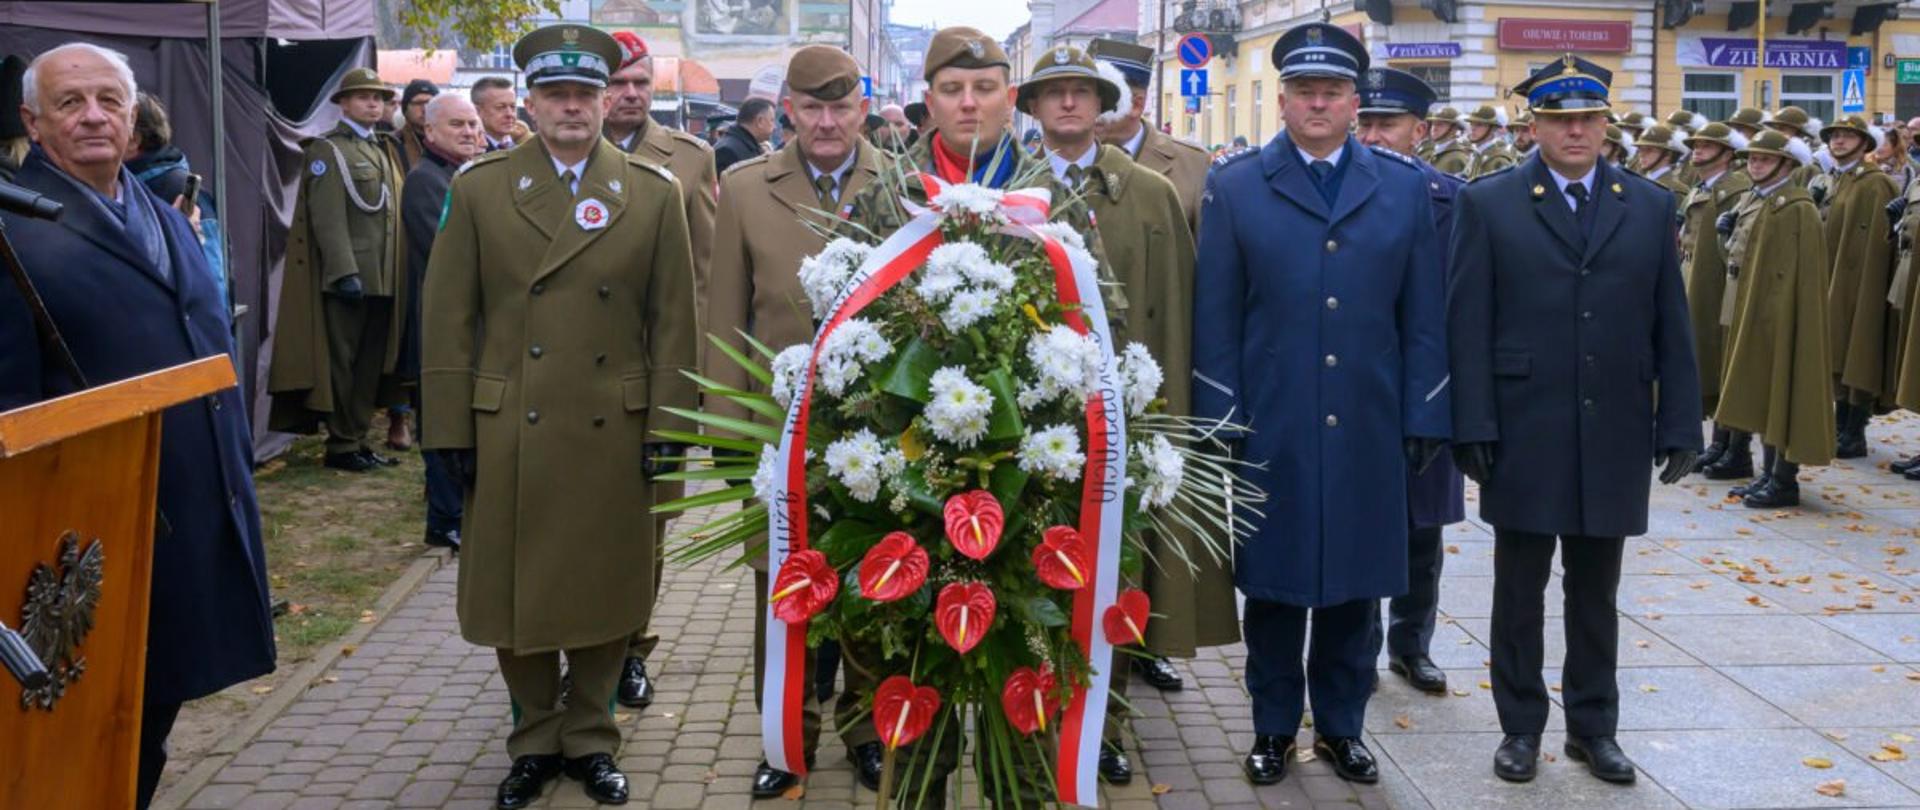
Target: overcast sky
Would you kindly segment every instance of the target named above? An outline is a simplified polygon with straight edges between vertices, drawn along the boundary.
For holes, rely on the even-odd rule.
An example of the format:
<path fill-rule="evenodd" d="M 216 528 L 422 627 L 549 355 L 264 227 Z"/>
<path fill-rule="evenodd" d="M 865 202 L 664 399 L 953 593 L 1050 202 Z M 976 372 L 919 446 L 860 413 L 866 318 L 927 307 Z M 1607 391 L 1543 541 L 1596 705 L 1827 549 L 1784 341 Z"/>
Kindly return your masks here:
<path fill-rule="evenodd" d="M 909 25 L 967 25 L 975 27 L 996 38 L 1002 40 L 1016 28 L 1030 18 L 1026 0 L 895 0 L 892 11 L 892 22 Z"/>

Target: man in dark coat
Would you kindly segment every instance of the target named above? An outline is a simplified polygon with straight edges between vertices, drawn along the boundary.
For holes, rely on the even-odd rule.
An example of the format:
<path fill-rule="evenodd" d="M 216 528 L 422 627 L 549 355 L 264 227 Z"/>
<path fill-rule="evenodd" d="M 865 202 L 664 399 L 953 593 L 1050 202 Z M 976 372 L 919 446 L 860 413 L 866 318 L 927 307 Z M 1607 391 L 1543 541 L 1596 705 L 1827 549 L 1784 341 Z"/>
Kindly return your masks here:
<path fill-rule="evenodd" d="M 438 233 L 453 175 L 461 165 L 484 152 L 485 141 L 478 112 L 468 99 L 455 93 L 432 97 L 422 114 L 422 155 L 403 183 L 401 201 L 402 226 L 405 234 L 407 279 L 409 304 L 400 361 L 403 376 L 417 381 L 420 367 L 420 295 L 434 240 Z M 463 491 L 438 450 L 422 450 L 428 507 L 425 542 L 429 547 L 460 548 L 460 524 L 463 513 Z M 411 391 L 414 411 L 422 409 L 417 384 Z"/>
<path fill-rule="evenodd" d="M 1609 71 L 1570 55 L 1543 68 L 1515 90 L 1528 96 L 1539 153 L 1524 164 L 1468 185 L 1456 201 L 1450 265 L 1455 275 L 1450 311 L 1455 456 L 1463 471 L 1481 485 L 1481 517 L 1495 528 L 1495 576 L 1492 615 L 1492 687 L 1505 738 L 1495 756 L 1495 774 L 1512 782 L 1532 779 L 1550 700 L 1542 677 L 1544 593 L 1552 569 L 1556 538 L 1560 538 L 1568 649 L 1563 678 L 1568 735 L 1566 754 L 1609 782 L 1632 782 L 1635 770 L 1614 739 L 1618 716 L 1616 594 L 1625 536 L 1646 533 L 1650 465 L 1664 465 L 1660 478 L 1669 485 L 1687 474 L 1701 448 L 1701 400 L 1684 287 L 1678 264 L 1673 193 L 1598 159 L 1606 124 Z"/>
<path fill-rule="evenodd" d="M 1365 146 L 1347 134 L 1360 104 L 1354 87 L 1369 61 L 1358 39 L 1337 26 L 1311 22 L 1280 37 L 1272 55 L 1280 73 L 1285 132 L 1261 149 L 1231 154 L 1217 161 L 1203 196 L 1192 323 L 1194 416 L 1247 426 L 1236 453 L 1255 465 L 1242 474 L 1270 496 L 1235 555 L 1234 576 L 1246 600 L 1247 685 L 1253 699 L 1255 740 L 1244 770 L 1256 785 L 1283 779 L 1310 689 L 1315 723 L 1315 749 L 1344 779 L 1376 782 L 1378 767 L 1360 737 L 1378 649 L 1377 600 L 1407 591 L 1406 472 L 1431 460 L 1449 434 L 1443 247 L 1434 227 L 1427 179 L 1415 159 Z M 1301 672 L 1311 610 L 1311 652 Z"/>
<path fill-rule="evenodd" d="M 95 46 L 75 44 L 49 50 L 33 61 L 25 118 L 35 146 L 16 177 L 18 183 L 65 206 L 59 222 L 0 215 L 24 266 L 69 345 L 88 385 L 111 382 L 232 351 L 229 316 L 187 220 L 134 179 L 120 161 L 131 138 L 135 85 L 124 56 Z M 259 518 L 250 471 L 252 454 L 246 407 L 237 388 L 172 407 L 163 417 L 138 774 L 138 804 L 144 807 L 155 791 L 165 760 L 165 740 L 183 703 L 274 670 L 275 650 Z M 29 308 L 14 284 L 0 280 L 0 411 L 72 393 L 81 387 L 60 362 L 42 356 Z M 39 100 L 70 95 L 80 103 L 41 106 Z"/>
<path fill-rule="evenodd" d="M 1438 458 L 1425 472 L 1408 475 L 1408 591 L 1390 600 L 1387 637 L 1389 669 L 1422 691 L 1442 695 L 1446 690 L 1445 673 L 1430 658 L 1429 651 L 1437 613 L 1439 579 L 1443 565 L 1442 532 L 1446 525 L 1464 520 L 1462 476 L 1448 460 Z M 1397 69 L 1377 67 L 1367 71 L 1360 84 L 1361 102 L 1357 135 L 1361 143 L 1411 155 L 1426 127 L 1425 116 L 1438 94 L 1418 76 Z M 1465 181 L 1421 162 L 1432 204 L 1436 233 L 1445 235 L 1451 231 L 1453 199 Z"/>
<path fill-rule="evenodd" d="M 775 111 L 772 103 L 764 99 L 756 98 L 748 100 L 741 105 L 738 117 L 733 126 L 720 136 L 714 147 L 714 159 L 716 171 L 723 175 L 729 167 L 738 162 L 761 155 L 766 151 L 762 144 L 770 137 L 774 128 Z"/>

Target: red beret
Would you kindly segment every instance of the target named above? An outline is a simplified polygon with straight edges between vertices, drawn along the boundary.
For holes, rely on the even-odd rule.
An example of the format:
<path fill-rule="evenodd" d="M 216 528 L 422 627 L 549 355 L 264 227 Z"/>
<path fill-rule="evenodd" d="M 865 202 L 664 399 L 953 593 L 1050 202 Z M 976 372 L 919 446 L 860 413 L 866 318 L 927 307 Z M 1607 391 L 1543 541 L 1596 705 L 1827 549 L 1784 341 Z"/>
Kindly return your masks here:
<path fill-rule="evenodd" d="M 612 33 L 613 38 L 619 43 L 622 53 L 622 59 L 616 70 L 621 70 L 640 60 L 648 57 L 649 53 L 646 43 L 636 34 L 631 31 L 621 30 Z"/>

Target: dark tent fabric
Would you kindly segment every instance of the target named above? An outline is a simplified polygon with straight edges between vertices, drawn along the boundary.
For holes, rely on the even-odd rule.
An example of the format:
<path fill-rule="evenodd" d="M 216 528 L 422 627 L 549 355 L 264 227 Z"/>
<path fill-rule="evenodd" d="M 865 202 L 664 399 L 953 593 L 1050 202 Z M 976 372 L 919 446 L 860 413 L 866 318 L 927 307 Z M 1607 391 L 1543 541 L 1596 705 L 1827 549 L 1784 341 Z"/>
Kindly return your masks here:
<path fill-rule="evenodd" d="M 226 206 L 219 214 L 229 239 L 228 267 L 235 304 L 247 308 L 236 324 L 242 382 L 252 409 L 257 461 L 283 452 L 291 437 L 266 432 L 268 398 L 264 394 L 281 261 L 302 164 L 300 140 L 333 127 L 338 115 L 321 90 L 350 68 L 373 63 L 371 0 L 228 0 L 222 4 L 222 54 Z M 213 137 L 204 4 L 149 4 L 0 2 L 0 52 L 29 58 L 61 44 L 84 40 L 125 53 L 141 89 L 157 96 L 170 112 L 175 144 L 186 154 L 193 170 L 214 183 Z M 268 31 L 312 31 L 346 35 L 326 42 L 280 41 Z M 130 27 L 167 31 L 168 37 L 122 33 Z M 245 36 L 224 25 L 232 19 Z M 273 28 L 274 19 L 285 21 L 286 28 Z"/>

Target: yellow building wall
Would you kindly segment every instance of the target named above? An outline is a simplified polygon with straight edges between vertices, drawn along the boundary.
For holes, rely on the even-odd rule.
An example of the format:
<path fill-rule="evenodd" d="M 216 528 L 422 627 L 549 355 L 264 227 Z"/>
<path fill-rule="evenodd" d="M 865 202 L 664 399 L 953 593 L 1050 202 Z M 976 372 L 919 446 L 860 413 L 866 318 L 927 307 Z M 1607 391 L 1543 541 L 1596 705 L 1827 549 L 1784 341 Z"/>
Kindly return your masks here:
<path fill-rule="evenodd" d="M 1844 39 L 1849 47 L 1869 46 L 1873 52 L 1873 65 L 1866 78 L 1869 114 L 1895 111 L 1895 70 L 1885 66 L 1885 55 L 1893 53 L 1894 36 L 1920 34 L 1920 20 L 1907 19 L 1889 20 L 1875 33 L 1857 37 L 1845 36 L 1850 27 L 1847 19 L 1836 19 L 1825 22 L 1826 38 L 1836 40 Z M 1707 15 L 1695 18 L 1680 29 L 1656 29 L 1656 100 L 1661 116 L 1681 107 L 1684 69 L 1679 65 L 1675 56 L 1682 35 L 1727 38 L 1754 38 L 1758 33 L 1753 26 L 1736 32 L 1727 32 L 1725 15 Z M 1740 106 L 1759 106 L 1756 89 L 1762 80 L 1771 83 L 1773 95 L 1769 108 L 1778 110 L 1781 70 L 1774 68 L 1748 68 L 1739 71 Z M 1766 37 L 1773 39 L 1819 39 L 1819 29 L 1789 36 L 1785 31 L 1785 17 L 1771 17 Z M 1898 57 L 1917 58 L 1920 54 L 1894 54 Z M 1727 69 L 1712 69 L 1723 73 Z"/>
<path fill-rule="evenodd" d="M 1495 27 L 1495 33 L 1483 38 L 1463 38 L 1462 43 L 1464 51 L 1496 54 L 1496 62 L 1492 82 L 1495 86 L 1496 104 L 1503 104 L 1512 112 L 1525 107 L 1522 99 L 1508 97 L 1507 93 L 1515 85 L 1525 80 L 1532 72 L 1530 65 L 1551 62 L 1559 58 L 1560 54 L 1552 51 L 1505 51 L 1498 48 L 1497 20 L 1505 18 L 1632 22 L 1636 8 L 1597 9 L 1548 7 L 1515 4 L 1511 5 L 1488 5 L 1485 19 Z M 1645 77 L 1622 70 L 1623 53 L 1583 53 L 1579 56 L 1614 73 L 1610 91 L 1617 97 L 1625 90 L 1645 85 Z M 1463 101 L 1460 106 L 1468 108 L 1474 106 Z"/>

